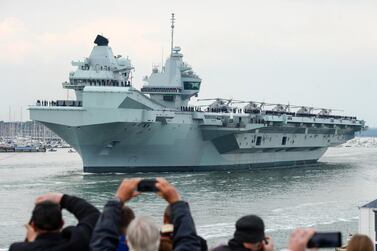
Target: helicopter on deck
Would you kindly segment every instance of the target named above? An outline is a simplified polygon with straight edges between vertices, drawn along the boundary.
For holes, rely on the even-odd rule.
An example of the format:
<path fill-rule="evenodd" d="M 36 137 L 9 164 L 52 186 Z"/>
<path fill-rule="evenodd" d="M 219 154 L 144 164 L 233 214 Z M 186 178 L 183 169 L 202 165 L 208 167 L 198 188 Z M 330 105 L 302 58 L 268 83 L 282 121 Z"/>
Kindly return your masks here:
<path fill-rule="evenodd" d="M 210 112 L 219 112 L 217 111 L 224 112 L 230 112 L 234 109 L 229 105 L 231 104 L 233 100 L 231 99 L 213 98 L 209 98 L 207 99 L 198 99 L 198 101 L 213 101 L 211 104 L 207 105 L 201 105 L 203 106 L 207 106 L 207 110 Z"/>

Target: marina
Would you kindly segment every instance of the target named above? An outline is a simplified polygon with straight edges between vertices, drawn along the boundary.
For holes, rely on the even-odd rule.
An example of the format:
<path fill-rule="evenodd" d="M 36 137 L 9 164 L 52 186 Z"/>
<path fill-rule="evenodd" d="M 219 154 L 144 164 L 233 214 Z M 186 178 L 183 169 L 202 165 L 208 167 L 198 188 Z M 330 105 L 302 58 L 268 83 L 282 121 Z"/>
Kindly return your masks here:
<path fill-rule="evenodd" d="M 70 148 L 69 145 L 59 138 L 54 138 L 53 140 L 43 139 L 37 139 L 30 137 L 15 137 L 11 138 L 0 138 L 0 153 L 11 152 L 46 152 L 47 148 L 50 151 L 59 148 Z"/>
<path fill-rule="evenodd" d="M 14 147 L 4 146 L 0 146 L 0 152 L 46 152 L 46 148 L 42 146 L 41 147 L 29 146 L 18 146 Z"/>
<path fill-rule="evenodd" d="M 69 148 L 70 146 L 66 143 L 58 136 L 52 132 L 44 126 L 34 121 L 19 122 L 21 121 L 10 121 L 8 122 L 0 121 L 0 153 L 11 152 L 44 152 L 48 149 L 63 148 Z"/>

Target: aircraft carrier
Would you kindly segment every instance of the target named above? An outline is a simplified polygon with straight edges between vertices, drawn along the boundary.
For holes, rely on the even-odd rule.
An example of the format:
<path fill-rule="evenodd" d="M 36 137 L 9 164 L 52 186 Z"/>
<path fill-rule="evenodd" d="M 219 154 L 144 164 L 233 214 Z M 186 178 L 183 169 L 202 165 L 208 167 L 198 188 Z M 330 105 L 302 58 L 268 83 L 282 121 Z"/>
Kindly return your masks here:
<path fill-rule="evenodd" d="M 190 99 L 198 96 L 202 80 L 183 59 L 181 48 L 173 46 L 174 16 L 172 16 L 171 52 L 162 68 L 154 67 L 150 76 L 144 78 L 144 84 L 140 91 L 136 89 L 131 84 L 133 67 L 129 59 L 114 55 L 107 39 L 99 34 L 94 41 L 95 45 L 89 57 L 71 64 L 78 68 L 69 74 L 69 81 L 63 83 L 63 88 L 75 90 L 76 100 L 39 101 L 29 108 L 32 120 L 41 122 L 71 145 L 82 156 L 84 172 L 150 172 L 227 170 L 300 165 L 316 163 L 330 146 L 336 146 L 354 138 L 356 132 L 365 129 L 365 122 L 353 116 L 333 115 L 330 109 L 319 108 L 227 99 L 199 100 L 203 104 L 194 106 L 189 104 Z"/>

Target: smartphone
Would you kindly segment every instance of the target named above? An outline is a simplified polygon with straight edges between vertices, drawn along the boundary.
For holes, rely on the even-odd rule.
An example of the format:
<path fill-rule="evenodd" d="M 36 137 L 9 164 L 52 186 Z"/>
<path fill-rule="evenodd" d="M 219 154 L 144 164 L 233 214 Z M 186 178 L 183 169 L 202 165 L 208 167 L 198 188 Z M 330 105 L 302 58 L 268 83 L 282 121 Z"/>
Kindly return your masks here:
<path fill-rule="evenodd" d="M 313 236 L 309 241 L 307 244 L 307 248 L 324 248 L 341 247 L 342 243 L 341 237 L 341 233 L 339 232 L 318 232 L 313 235 Z"/>
<path fill-rule="evenodd" d="M 140 181 L 137 188 L 137 191 L 142 192 L 157 192 L 158 190 L 155 185 L 156 185 L 157 182 L 156 179 L 144 179 Z"/>

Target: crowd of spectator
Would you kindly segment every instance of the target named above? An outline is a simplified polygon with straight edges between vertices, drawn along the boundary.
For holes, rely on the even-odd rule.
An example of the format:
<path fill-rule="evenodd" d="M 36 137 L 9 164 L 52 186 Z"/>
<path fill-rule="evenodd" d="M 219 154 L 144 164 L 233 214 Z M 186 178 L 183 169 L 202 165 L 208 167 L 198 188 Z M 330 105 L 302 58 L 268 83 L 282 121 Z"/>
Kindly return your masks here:
<path fill-rule="evenodd" d="M 209 249 L 205 240 L 197 234 L 188 203 L 182 200 L 179 193 L 175 187 L 163 178 L 158 178 L 152 183 L 157 194 L 163 198 L 168 204 L 162 217 L 163 226 L 159 227 L 150 217 L 136 215 L 131 208 L 125 205 L 131 199 L 140 195 L 142 190 L 138 188 L 143 180 L 136 178 L 122 181 L 116 192 L 115 197 L 107 202 L 104 207 L 102 213 L 92 205 L 83 199 L 60 193 L 51 193 L 37 197 L 29 224 L 25 225 L 27 231 L 25 241 L 14 243 L 9 247 L 10 251 L 23 250 L 62 250 L 125 251 L 205 251 L 209 250 L 218 251 L 274 251 L 274 243 L 271 237 L 265 235 L 265 226 L 263 220 L 255 215 L 247 215 L 242 217 L 236 222 L 234 236 L 224 245 L 216 246 Z M 315 233 L 315 229 L 295 229 L 287 242 L 287 250 L 294 251 L 302 251 L 307 250 L 308 244 Z M 346 248 L 347 251 L 374 251 L 373 243 L 367 235 L 353 235 Z M 62 214 L 63 208 L 75 216 L 78 221 L 77 225 L 64 227 L 64 222 Z"/>

